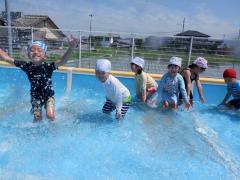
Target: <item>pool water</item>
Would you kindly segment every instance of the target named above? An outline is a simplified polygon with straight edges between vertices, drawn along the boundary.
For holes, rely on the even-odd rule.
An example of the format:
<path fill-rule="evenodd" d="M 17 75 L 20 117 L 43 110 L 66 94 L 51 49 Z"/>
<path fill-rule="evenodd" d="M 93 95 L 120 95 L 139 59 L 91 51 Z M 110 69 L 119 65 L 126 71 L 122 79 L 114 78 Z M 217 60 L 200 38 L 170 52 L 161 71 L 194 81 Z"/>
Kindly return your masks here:
<path fill-rule="evenodd" d="M 177 112 L 153 109 L 137 104 L 133 104 L 123 121 L 118 122 L 114 117 L 103 114 L 101 109 L 105 99 L 100 84 L 93 75 L 74 74 L 72 92 L 65 94 L 66 74 L 58 72 L 53 74 L 56 103 L 56 121 L 52 123 L 45 119 L 40 123 L 32 123 L 32 116 L 29 112 L 30 108 L 29 83 L 25 74 L 21 71 L 14 68 L 0 68 L 0 179 L 124 179 L 238 179 L 240 167 L 240 116 L 238 112 L 219 111 L 215 108 L 225 95 L 226 87 L 222 85 L 204 85 L 204 91 L 208 104 L 200 104 L 195 96 L 195 107 L 188 112 L 181 110 Z M 119 78 L 130 90 L 134 95 L 134 83 L 132 78 Z"/>

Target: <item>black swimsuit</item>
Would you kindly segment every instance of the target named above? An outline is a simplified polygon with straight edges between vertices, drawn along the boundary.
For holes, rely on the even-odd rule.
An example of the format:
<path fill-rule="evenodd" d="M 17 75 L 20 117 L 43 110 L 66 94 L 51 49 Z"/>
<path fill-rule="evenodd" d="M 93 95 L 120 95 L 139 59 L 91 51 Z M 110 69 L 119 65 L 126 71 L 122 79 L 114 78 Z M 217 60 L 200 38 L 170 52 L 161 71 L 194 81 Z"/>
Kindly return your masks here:
<path fill-rule="evenodd" d="M 21 68 L 27 75 L 31 85 L 31 97 L 35 99 L 39 100 L 44 104 L 47 100 L 49 97 L 53 97 L 54 95 L 54 91 L 52 88 L 52 80 L 51 80 L 53 72 L 56 69 L 55 64 L 56 63 L 49 63 L 43 62 L 41 65 L 35 66 L 30 62 L 24 62 L 15 60 L 14 62 L 15 66 Z"/>
<path fill-rule="evenodd" d="M 194 72 L 194 77 L 193 79 L 190 75 L 191 83 L 194 81 L 198 80 L 199 79 L 199 75 L 195 73 Z M 191 89 L 190 91 L 190 94 L 189 95 L 191 101 L 193 98 L 193 94 Z M 185 77 L 183 77 L 185 85 L 186 91 L 187 89 L 187 85 Z M 180 74 L 182 75 L 183 71 L 188 70 L 190 71 L 190 68 L 186 68 L 182 70 Z M 182 95 L 180 92 L 179 97 L 179 99 L 182 99 Z"/>

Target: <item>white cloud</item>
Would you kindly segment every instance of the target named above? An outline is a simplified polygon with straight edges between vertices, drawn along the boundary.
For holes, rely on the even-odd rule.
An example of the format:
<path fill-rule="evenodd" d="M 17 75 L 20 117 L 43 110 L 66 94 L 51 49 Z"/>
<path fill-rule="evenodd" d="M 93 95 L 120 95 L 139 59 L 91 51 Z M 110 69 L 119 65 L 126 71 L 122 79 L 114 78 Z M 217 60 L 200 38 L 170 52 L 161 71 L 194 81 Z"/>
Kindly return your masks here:
<path fill-rule="evenodd" d="M 203 3 L 195 3 L 195 9 L 190 12 L 185 12 L 184 10 L 174 9 L 170 9 L 161 5 L 159 1 L 136 0 L 129 1 L 127 0 L 118 0 L 117 2 L 111 1 L 105 1 L 102 3 L 93 3 L 85 1 L 73 1 L 69 2 L 64 0 L 54 1 L 42 0 L 42 3 L 36 3 L 36 1 L 28 0 L 22 0 L 20 4 L 16 3 L 12 5 L 13 9 L 21 10 L 27 13 L 33 13 L 49 15 L 61 28 L 74 29 L 89 29 L 90 13 L 94 13 L 92 24 L 93 26 L 93 30 L 102 31 L 111 31 L 149 33 L 173 31 L 180 31 L 183 18 L 186 17 L 186 30 L 191 29 L 200 31 L 207 34 L 215 36 L 217 35 L 221 36 L 224 34 L 232 34 L 237 33 L 237 29 L 232 22 L 227 22 L 211 13 L 210 9 Z"/>

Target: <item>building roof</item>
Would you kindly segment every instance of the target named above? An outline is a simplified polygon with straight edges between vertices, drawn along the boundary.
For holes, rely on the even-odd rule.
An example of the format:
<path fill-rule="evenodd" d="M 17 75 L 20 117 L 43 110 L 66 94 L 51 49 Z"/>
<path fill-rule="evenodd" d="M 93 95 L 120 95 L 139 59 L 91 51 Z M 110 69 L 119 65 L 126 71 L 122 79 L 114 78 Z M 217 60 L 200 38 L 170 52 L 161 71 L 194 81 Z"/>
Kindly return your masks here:
<path fill-rule="evenodd" d="M 199 37 L 203 37 L 207 38 L 211 36 L 208 35 L 197 31 L 189 30 L 187 31 L 185 31 L 181 33 L 176 34 L 175 36 L 188 36 Z"/>
<path fill-rule="evenodd" d="M 15 27 L 27 27 L 40 28 L 45 31 L 47 36 L 49 36 L 49 39 L 55 39 L 57 38 L 55 34 L 48 29 L 59 29 L 59 27 L 52 21 L 50 17 L 43 15 L 25 15 L 21 12 L 11 12 L 11 25 Z M 6 12 L 3 11 L 0 15 L 0 25 L 5 26 L 6 24 Z M 61 36 L 60 37 L 64 38 L 65 36 L 62 31 L 58 31 L 54 33 L 56 33 Z"/>
<path fill-rule="evenodd" d="M 50 17 L 43 15 L 25 15 L 21 12 L 11 12 L 11 13 L 12 26 L 27 27 L 38 27 L 39 24 L 43 22 L 49 22 L 51 25 L 53 30 L 54 29 L 59 29 L 59 27 L 52 21 Z M 1 12 L 0 18 L 1 20 L 6 22 L 6 12 L 4 11 Z"/>
<path fill-rule="evenodd" d="M 47 16 L 31 15 L 24 15 L 24 16 L 19 18 L 12 21 L 12 25 L 14 26 L 31 27 L 38 27 L 39 24 L 43 22 L 47 22 L 47 21 L 51 23 L 52 29 L 59 29 L 57 25 Z"/>

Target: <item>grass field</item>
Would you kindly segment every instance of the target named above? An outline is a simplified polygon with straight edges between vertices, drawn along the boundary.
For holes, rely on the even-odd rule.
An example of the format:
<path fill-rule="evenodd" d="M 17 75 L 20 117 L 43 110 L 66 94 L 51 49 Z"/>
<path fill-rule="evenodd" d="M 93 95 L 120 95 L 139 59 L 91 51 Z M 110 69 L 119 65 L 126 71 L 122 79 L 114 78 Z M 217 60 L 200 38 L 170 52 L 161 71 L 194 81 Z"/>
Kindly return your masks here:
<path fill-rule="evenodd" d="M 185 52 L 177 51 L 174 49 L 166 49 L 168 50 L 162 49 L 158 50 L 140 49 L 134 49 L 134 51 L 133 55 L 142 57 L 146 60 L 150 60 L 153 61 L 155 60 L 168 61 L 170 57 L 175 56 L 181 57 L 183 60 L 183 64 L 187 64 L 189 55 L 189 52 Z M 110 59 L 121 58 L 130 58 L 132 55 L 132 49 L 130 48 L 104 48 L 100 47 L 90 51 L 88 50 L 81 51 L 81 59 L 87 58 L 89 59 L 106 58 L 112 60 Z M 202 53 L 192 53 L 191 58 L 193 61 L 196 57 L 200 56 L 205 57 L 208 61 L 209 65 L 216 65 L 224 63 L 240 64 L 240 57 L 238 57 L 231 55 L 217 55 L 205 53 L 201 52 Z M 56 50 L 50 50 L 47 54 L 49 62 L 50 61 L 54 61 L 60 58 L 62 54 L 67 50 L 65 49 L 60 52 Z M 14 55 L 13 55 L 15 59 L 27 59 L 27 54 L 20 51 L 14 51 Z M 80 58 L 79 51 L 77 48 L 72 54 L 70 58 L 72 60 L 76 60 L 76 61 Z"/>

